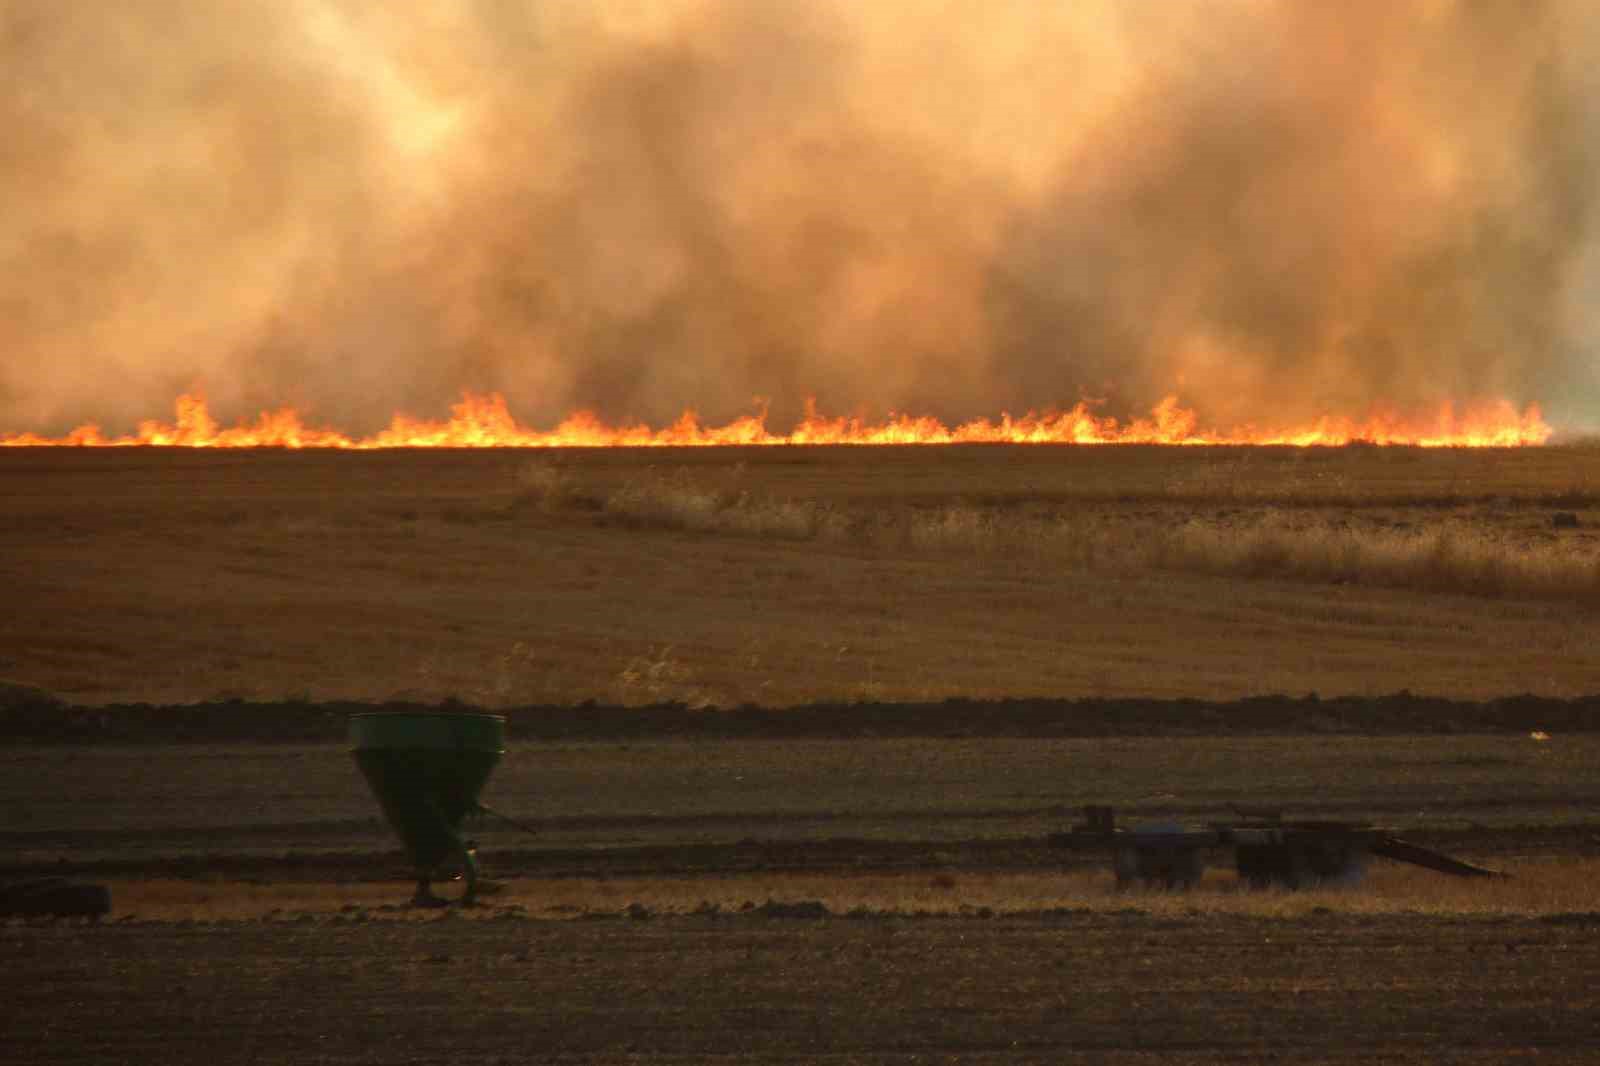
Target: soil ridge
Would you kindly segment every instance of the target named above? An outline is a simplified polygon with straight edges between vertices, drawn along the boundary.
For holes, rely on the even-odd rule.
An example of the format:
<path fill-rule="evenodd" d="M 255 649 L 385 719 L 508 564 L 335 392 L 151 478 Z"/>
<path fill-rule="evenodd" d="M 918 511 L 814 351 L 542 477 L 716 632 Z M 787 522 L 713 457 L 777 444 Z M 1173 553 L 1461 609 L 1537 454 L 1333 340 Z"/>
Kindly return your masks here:
<path fill-rule="evenodd" d="M 1259 695 L 1228 701 L 1194 699 L 1076 698 L 951 699 L 925 702 L 829 702 L 786 707 L 693 707 L 678 702 L 630 707 L 595 703 L 488 708 L 453 700 L 435 704 L 396 701 L 222 700 L 189 704 L 122 703 L 90 706 L 69 704 L 42 690 L 14 687 L 0 701 L 0 743 L 107 743 L 336 742 L 344 739 L 350 714 L 380 712 L 503 713 L 508 739 L 515 741 L 617 740 L 672 737 L 717 739 L 903 737 L 951 738 L 1260 735 L 1562 734 L 1600 732 L 1600 694 L 1561 699 L 1524 694 L 1479 701 L 1455 700 L 1401 692 L 1380 696 Z"/>

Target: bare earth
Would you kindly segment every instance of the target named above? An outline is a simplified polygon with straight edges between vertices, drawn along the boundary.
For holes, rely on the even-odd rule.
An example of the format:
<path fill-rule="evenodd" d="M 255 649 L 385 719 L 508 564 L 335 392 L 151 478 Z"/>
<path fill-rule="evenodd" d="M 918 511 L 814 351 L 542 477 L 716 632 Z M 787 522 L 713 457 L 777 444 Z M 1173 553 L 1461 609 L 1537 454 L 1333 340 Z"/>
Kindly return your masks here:
<path fill-rule="evenodd" d="M 1600 941 L 1596 923 L 1325 917 L 1295 922 L 1203 917 L 1169 921 L 1127 915 L 935 920 L 680 918 L 649 921 L 368 921 L 337 916 L 301 921 L 6 930 L 3 939 L 10 973 L 7 1038 L 13 1061 L 61 1063 L 145 1062 L 380 1063 L 469 1062 L 1301 1062 L 1591 1062 L 1600 1040 Z"/>
<path fill-rule="evenodd" d="M 1591 768 L 1600 739 L 1582 733 L 1541 742 L 1522 736 L 1195 738 L 686 741 L 513 745 L 484 798 L 534 833 L 485 818 L 475 827 L 495 891 L 472 909 L 412 909 L 406 865 L 341 745 L 28 745 L 7 749 L 0 781 L 0 881 L 59 874 L 109 885 L 114 908 L 105 922 L 14 920 L 3 925 L 8 1051 L 17 1062 L 864 1062 L 1498 1062 L 1521 1057 L 1587 1063 L 1600 1036 L 1599 792 Z M 1358 886 L 1296 893 L 1243 891 L 1222 857 L 1192 893 L 1116 892 L 1103 855 L 1051 848 L 1045 835 L 1068 824 L 1084 796 L 1114 802 L 1131 816 L 1223 817 L 1240 797 L 1291 804 L 1297 815 L 1379 820 L 1416 840 L 1513 874 L 1511 881 L 1469 882 L 1383 862 Z"/>

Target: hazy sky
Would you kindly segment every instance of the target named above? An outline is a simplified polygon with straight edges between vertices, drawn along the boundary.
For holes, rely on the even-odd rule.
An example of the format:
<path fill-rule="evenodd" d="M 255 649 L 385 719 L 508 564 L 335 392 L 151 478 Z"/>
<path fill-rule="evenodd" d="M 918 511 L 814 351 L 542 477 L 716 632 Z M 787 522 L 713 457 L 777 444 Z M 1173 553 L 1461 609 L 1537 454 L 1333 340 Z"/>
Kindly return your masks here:
<path fill-rule="evenodd" d="M 168 412 L 177 392 L 201 387 L 225 420 L 292 403 L 316 422 L 364 432 L 398 409 L 439 417 L 463 390 L 504 392 L 521 421 L 544 426 L 574 407 L 660 423 L 691 407 L 718 422 L 768 402 L 779 429 L 810 395 L 830 414 L 905 412 L 955 419 L 1105 400 L 1107 414 L 1141 410 L 1176 391 L 1212 425 L 1484 396 L 1543 402 L 1552 422 L 1600 425 L 1600 247 L 1593 220 L 1600 147 L 1600 5 L 1587 0 L 1078 0 L 1074 3 L 775 0 L 532 3 L 527 0 L 0 0 L 0 431 L 56 431 L 92 418 L 113 429 Z"/>

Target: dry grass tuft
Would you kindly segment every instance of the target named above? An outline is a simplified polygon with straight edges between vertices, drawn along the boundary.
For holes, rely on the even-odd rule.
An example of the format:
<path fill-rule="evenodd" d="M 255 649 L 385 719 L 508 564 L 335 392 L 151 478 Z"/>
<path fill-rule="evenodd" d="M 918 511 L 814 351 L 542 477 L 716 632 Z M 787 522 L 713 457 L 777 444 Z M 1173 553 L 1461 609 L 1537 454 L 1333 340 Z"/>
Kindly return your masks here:
<path fill-rule="evenodd" d="M 528 464 L 518 472 L 519 491 L 514 501 L 515 505 L 528 506 L 547 512 L 556 512 L 572 509 L 593 510 L 601 506 L 603 498 L 596 493 L 595 489 L 569 467 L 558 462 L 545 460 Z"/>
<path fill-rule="evenodd" d="M 1233 577 L 1289 579 L 1410 589 L 1419 591 L 1501 598 L 1555 599 L 1588 603 L 1600 602 L 1600 555 L 1564 542 L 1517 544 L 1491 533 L 1435 528 L 1412 532 L 1353 529 L 1341 526 L 1298 523 L 1275 514 L 1245 528 L 1193 521 L 1151 542 L 1147 559 L 1153 567 Z"/>
<path fill-rule="evenodd" d="M 619 673 L 614 686 L 614 697 L 624 705 L 678 703 L 696 709 L 702 709 L 715 705 L 716 701 L 711 693 L 698 684 L 693 669 L 682 660 L 673 646 L 668 645 L 658 648 L 653 646 L 644 654 L 631 657 Z"/>
<path fill-rule="evenodd" d="M 742 486 L 742 470 L 736 469 L 726 484 L 705 484 L 684 470 L 663 474 L 654 472 L 628 481 L 605 497 L 601 508 L 608 515 L 634 527 L 688 530 L 783 540 L 809 540 L 821 537 L 838 538 L 845 533 L 842 517 L 823 504 L 811 501 L 779 499 L 754 493 Z"/>

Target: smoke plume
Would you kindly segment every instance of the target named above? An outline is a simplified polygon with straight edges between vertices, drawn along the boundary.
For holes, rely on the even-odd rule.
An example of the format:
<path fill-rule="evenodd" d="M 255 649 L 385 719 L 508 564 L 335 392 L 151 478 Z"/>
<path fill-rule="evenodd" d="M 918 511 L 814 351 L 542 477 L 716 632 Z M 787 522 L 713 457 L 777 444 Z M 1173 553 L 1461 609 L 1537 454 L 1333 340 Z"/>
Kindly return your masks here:
<path fill-rule="evenodd" d="M 1592 226 L 1600 129 L 1600 10 L 1586 0 L 1217 0 L 854 4 L 839 0 L 688 0 L 650 4 L 464 0 L 393 4 L 313 0 L 0 1 L 0 431 L 56 431 L 90 419 L 114 429 L 167 412 L 177 392 L 199 387 L 225 419 L 293 403 L 314 422 L 364 432 L 399 410 L 436 417 L 464 390 L 503 392 L 521 421 L 541 426 L 580 406 L 611 420 L 667 421 L 689 407 L 714 423 L 768 405 L 780 429 L 810 396 L 830 414 L 909 412 L 953 420 L 1102 400 L 1108 414 L 1142 411 L 1174 392 L 1218 426 L 1491 396 L 1539 403 L 1566 425 L 1595 421 L 1600 252 Z"/>

